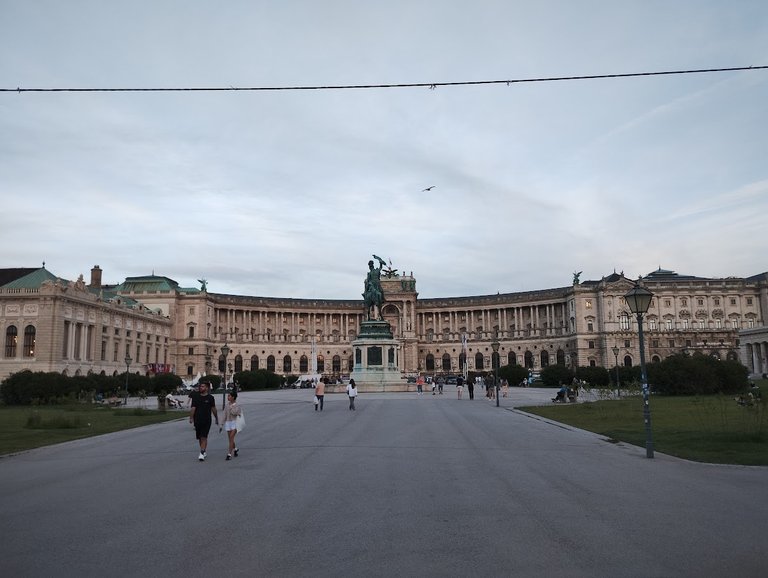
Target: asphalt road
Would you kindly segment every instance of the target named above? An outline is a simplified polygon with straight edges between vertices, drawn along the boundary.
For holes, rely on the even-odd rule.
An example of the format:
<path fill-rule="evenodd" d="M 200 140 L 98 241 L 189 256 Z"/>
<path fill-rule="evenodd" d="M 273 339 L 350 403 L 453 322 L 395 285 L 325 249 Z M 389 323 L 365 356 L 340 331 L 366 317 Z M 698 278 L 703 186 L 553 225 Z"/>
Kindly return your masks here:
<path fill-rule="evenodd" d="M 721 466 L 691 463 L 659 454 L 650 461 L 642 448 L 610 443 L 598 436 L 514 411 L 511 406 L 552 396 L 551 391 L 514 389 L 500 409 L 480 395 L 473 401 L 457 401 L 453 386 L 442 396 L 407 394 L 361 394 L 356 412 L 350 412 L 344 395 L 327 395 L 324 412 L 314 412 L 310 390 L 242 393 L 248 427 L 239 435 L 240 457 L 225 462 L 225 434 L 212 433 L 207 462 L 199 463 L 193 429 L 185 419 L 0 458 L 0 576 L 437 576 L 665 576 L 767 576 L 768 468 Z"/>

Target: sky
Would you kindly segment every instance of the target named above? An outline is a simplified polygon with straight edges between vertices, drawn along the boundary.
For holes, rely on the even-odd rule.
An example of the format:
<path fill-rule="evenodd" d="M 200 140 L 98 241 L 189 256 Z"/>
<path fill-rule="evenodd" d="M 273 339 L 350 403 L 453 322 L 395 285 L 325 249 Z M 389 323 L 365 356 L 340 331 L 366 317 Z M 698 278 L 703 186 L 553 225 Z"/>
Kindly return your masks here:
<path fill-rule="evenodd" d="M 1 267 L 39 267 L 71 280 L 99 265 L 106 284 L 154 272 L 193 288 L 206 278 L 209 292 L 272 297 L 360 299 L 368 261 L 375 254 L 416 279 L 421 298 L 495 294 L 569 286 L 579 270 L 582 282 L 620 272 L 633 279 L 660 268 L 703 277 L 749 276 L 767 271 L 768 175 L 768 69 L 739 72 L 488 85 L 293 91 L 105 92 L 0 92 Z M 522 79 L 768 65 L 768 4 L 763 0 L 537 0 L 370 0 L 137 0 L 129 3 L 94 0 L 0 0 L 0 88 L 124 88 L 269 87 L 428 83 Z"/>

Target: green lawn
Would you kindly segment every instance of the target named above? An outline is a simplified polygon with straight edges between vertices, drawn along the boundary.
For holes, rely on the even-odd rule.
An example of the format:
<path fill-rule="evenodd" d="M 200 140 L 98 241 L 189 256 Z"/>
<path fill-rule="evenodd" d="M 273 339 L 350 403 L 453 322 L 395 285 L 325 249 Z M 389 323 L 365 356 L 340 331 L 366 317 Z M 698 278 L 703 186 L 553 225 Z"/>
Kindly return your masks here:
<path fill-rule="evenodd" d="M 0 406 L 0 455 L 7 454 L 52 444 L 103 434 L 186 417 L 188 413 L 180 411 L 161 411 L 136 408 L 118 409 L 80 405 L 68 406 Z"/>
<path fill-rule="evenodd" d="M 753 465 L 768 465 L 768 387 L 764 381 L 761 386 L 763 393 L 763 401 L 752 406 L 739 406 L 733 396 L 677 397 L 652 396 L 650 400 L 652 436 L 655 450 L 690 460 L 713 463 Z M 520 408 L 525 411 L 603 435 L 610 439 L 645 447 L 646 439 L 642 397 L 635 397 L 586 403 Z"/>

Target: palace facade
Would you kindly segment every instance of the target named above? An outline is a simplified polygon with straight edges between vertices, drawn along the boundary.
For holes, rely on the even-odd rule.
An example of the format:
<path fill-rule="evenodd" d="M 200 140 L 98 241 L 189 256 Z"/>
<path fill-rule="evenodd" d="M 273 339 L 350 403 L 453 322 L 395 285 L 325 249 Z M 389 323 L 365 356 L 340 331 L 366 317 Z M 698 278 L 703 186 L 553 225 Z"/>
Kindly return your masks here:
<path fill-rule="evenodd" d="M 4 355 L 0 359 L 0 380 L 19 370 L 117 374 L 125 370 L 128 357 L 135 372 L 174 371 L 183 377 L 263 368 L 281 374 L 309 374 L 314 350 L 319 372 L 334 378 L 351 372 L 354 358 L 353 344 L 365 315 L 362 300 L 297 299 L 225 295 L 182 286 L 165 276 L 130 277 L 118 285 L 103 285 L 101 268 L 93 267 L 90 282 L 61 280 L 44 269 L 0 269 L 0 330 L 5 337 Z M 517 364 L 536 370 L 551 364 L 613 367 L 615 363 L 630 366 L 640 363 L 637 323 L 623 299 L 635 282 L 615 272 L 599 280 L 577 281 L 569 286 L 518 293 L 419 299 L 414 275 L 392 275 L 381 280 L 386 299 L 381 311 L 399 344 L 398 358 L 402 375 L 459 373 L 464 366 L 473 372 L 491 369 L 492 341 L 498 338 L 500 365 Z M 697 351 L 723 359 L 739 359 L 754 372 L 765 367 L 766 344 L 741 352 L 739 332 L 763 328 L 768 307 L 768 272 L 745 278 L 701 278 L 658 269 L 640 280 L 655 295 L 643 322 L 648 361 L 658 361 L 675 353 Z M 231 353 L 225 358 L 221 351 L 226 343 Z"/>

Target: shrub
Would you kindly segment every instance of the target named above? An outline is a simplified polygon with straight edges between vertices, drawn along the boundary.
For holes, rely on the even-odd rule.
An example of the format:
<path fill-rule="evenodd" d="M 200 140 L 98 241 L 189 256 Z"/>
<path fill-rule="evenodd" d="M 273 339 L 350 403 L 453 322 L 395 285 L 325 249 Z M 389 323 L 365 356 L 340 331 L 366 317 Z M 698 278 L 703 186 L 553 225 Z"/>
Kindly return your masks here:
<path fill-rule="evenodd" d="M 574 374 L 570 369 L 563 365 L 551 365 L 541 369 L 541 377 L 543 382 L 546 387 L 556 387 L 562 384 L 570 385 L 574 378 Z"/>
<path fill-rule="evenodd" d="M 716 393 L 731 394 L 745 391 L 748 385 L 748 370 L 738 362 L 732 361 L 724 361 L 697 353 L 692 356 L 681 354 L 674 355 L 665 359 L 660 363 L 648 366 L 649 376 L 649 381 L 653 386 L 654 391 L 671 395 L 704 395 Z"/>
<path fill-rule="evenodd" d="M 507 380 L 511 386 L 518 386 L 523 380 L 528 378 L 528 369 L 519 365 L 505 365 L 498 368 L 499 378 Z"/>
<path fill-rule="evenodd" d="M 609 371 L 606 368 L 600 367 L 585 366 L 576 368 L 575 376 L 578 380 L 586 382 L 593 387 L 604 387 L 608 385 L 610 381 Z"/>
<path fill-rule="evenodd" d="M 279 389 L 282 382 L 282 378 L 276 374 L 265 369 L 258 369 L 260 370 L 239 372 L 234 375 L 234 380 L 238 383 L 240 390 Z"/>

